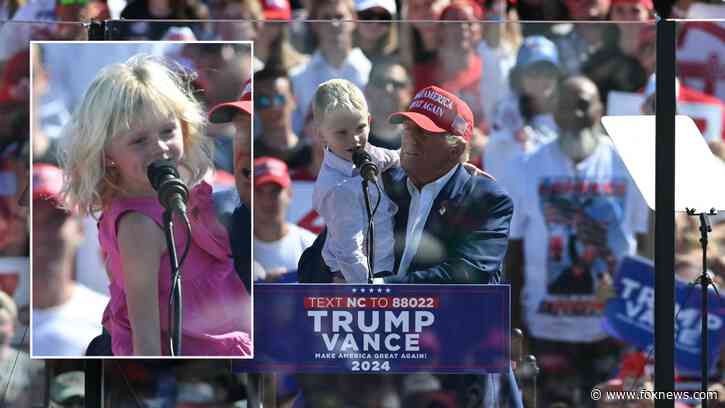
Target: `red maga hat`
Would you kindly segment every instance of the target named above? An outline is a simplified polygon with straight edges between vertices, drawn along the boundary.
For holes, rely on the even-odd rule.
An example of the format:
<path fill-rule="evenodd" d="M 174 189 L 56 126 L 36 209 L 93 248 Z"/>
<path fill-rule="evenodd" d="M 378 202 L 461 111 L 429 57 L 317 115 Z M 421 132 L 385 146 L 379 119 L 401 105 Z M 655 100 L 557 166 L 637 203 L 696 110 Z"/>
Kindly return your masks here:
<path fill-rule="evenodd" d="M 410 119 L 424 130 L 434 133 L 449 133 L 463 137 L 467 141 L 471 140 L 474 124 L 472 111 L 465 102 L 455 95 L 436 86 L 429 86 L 416 93 L 406 112 L 397 112 L 390 115 L 389 122 L 395 124 L 402 123 L 404 118 Z"/>
<path fill-rule="evenodd" d="M 241 95 L 238 101 L 223 103 L 214 106 L 209 113 L 208 117 L 210 122 L 215 123 L 223 123 L 232 121 L 234 114 L 240 111 L 245 112 L 251 115 L 253 114 L 252 101 L 252 91 L 251 78 L 244 83 Z"/>
<path fill-rule="evenodd" d="M 265 184 L 271 183 L 275 183 L 284 188 L 290 187 L 291 181 L 286 163 L 276 158 L 270 157 L 261 157 L 254 160 L 254 186 L 258 187 Z"/>
<path fill-rule="evenodd" d="M 621 4 L 639 4 L 643 5 L 646 9 L 650 11 L 654 9 L 654 5 L 652 0 L 612 0 L 610 5 Z"/>
<path fill-rule="evenodd" d="M 44 163 L 33 163 L 33 194 L 32 196 L 33 200 L 45 200 L 57 202 L 59 198 L 58 198 L 63 186 L 63 175 L 62 170 L 55 166 Z"/>
<path fill-rule="evenodd" d="M 484 11 L 478 4 L 470 0 L 456 0 L 444 8 L 439 16 L 439 20 L 464 20 L 473 21 L 482 20 L 484 16 Z M 463 15 L 456 13 L 457 12 L 463 13 Z"/>
<path fill-rule="evenodd" d="M 291 20 L 291 8 L 289 0 L 261 0 L 263 11 L 266 20 Z"/>

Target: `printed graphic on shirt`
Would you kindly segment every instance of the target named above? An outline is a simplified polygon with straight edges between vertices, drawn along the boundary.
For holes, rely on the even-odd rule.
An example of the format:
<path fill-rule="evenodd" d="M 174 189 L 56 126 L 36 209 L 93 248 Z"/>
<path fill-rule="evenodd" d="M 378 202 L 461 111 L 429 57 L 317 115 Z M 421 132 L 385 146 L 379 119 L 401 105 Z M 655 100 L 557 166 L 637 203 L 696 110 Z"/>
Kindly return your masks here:
<path fill-rule="evenodd" d="M 606 274 L 614 275 L 617 260 L 615 254 L 623 254 L 627 248 L 626 236 L 622 226 L 627 185 L 626 179 L 614 179 L 605 182 L 571 177 L 544 177 L 538 186 L 541 204 L 548 232 L 547 243 L 547 297 L 540 305 L 539 312 L 552 315 L 589 316 L 601 314 L 603 306 L 595 297 L 601 278 Z"/>

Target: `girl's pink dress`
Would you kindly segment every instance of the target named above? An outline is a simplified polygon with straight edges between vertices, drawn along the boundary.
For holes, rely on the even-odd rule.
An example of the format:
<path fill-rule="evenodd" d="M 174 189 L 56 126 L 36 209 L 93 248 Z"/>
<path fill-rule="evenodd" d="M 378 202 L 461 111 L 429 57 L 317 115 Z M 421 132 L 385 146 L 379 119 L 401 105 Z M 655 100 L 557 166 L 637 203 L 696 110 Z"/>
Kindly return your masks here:
<path fill-rule="evenodd" d="M 251 312 L 250 298 L 242 282 L 234 270 L 227 231 L 217 220 L 213 204 L 210 185 L 203 181 L 189 192 L 188 214 L 192 230 L 192 241 L 187 258 L 182 266 L 183 317 L 181 355 L 216 356 L 251 356 L 252 346 L 249 331 Z M 125 288 L 117 234 L 118 220 L 126 213 L 135 211 L 150 217 L 163 229 L 163 210 L 156 197 L 117 198 L 99 220 L 99 240 L 111 279 L 110 288 L 111 300 L 104 314 L 104 325 L 111 334 L 113 355 L 133 355 L 132 331 L 128 316 Z M 168 314 L 171 285 L 170 278 L 170 264 L 168 251 L 164 251 L 160 261 L 159 282 L 159 311 L 161 330 L 160 336 L 163 355 L 169 355 L 168 342 Z M 182 222 L 174 222 L 175 238 L 178 257 L 182 256 L 187 237 L 186 230 Z"/>

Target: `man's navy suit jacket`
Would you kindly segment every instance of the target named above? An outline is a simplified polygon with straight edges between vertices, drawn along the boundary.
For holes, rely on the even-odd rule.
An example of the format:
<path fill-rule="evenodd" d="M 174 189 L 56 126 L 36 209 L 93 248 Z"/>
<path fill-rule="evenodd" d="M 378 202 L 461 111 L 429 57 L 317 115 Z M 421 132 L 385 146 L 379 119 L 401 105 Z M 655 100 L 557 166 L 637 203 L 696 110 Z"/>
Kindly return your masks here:
<path fill-rule="evenodd" d="M 510 222 L 513 214 L 513 204 L 507 193 L 494 181 L 485 177 L 474 177 L 460 164 L 452 176 L 437 196 L 432 206 L 425 225 L 418 249 L 408 268 L 408 273 L 395 282 L 414 283 L 472 283 L 489 284 L 500 283 L 503 263 L 507 247 Z M 385 192 L 399 208 L 395 218 L 395 271 L 397 271 L 405 247 L 408 218 L 411 198 L 407 186 L 407 176 L 402 168 L 390 169 L 382 176 Z"/>
<path fill-rule="evenodd" d="M 507 247 L 509 227 L 513 211 L 513 205 L 509 196 L 491 178 L 471 176 L 465 168 L 459 165 L 454 174 L 439 193 L 431 208 L 417 252 L 411 262 L 406 276 L 394 278 L 397 283 L 500 283 L 502 266 Z M 407 176 L 402 168 L 398 167 L 385 172 L 382 177 L 385 192 L 399 208 L 394 220 L 395 242 L 395 273 L 398 268 L 405 246 L 410 197 L 407 187 Z M 326 235 L 323 231 L 312 246 L 306 250 L 299 263 L 301 282 L 328 282 L 321 270 L 327 270 L 321 257 L 321 251 Z"/>

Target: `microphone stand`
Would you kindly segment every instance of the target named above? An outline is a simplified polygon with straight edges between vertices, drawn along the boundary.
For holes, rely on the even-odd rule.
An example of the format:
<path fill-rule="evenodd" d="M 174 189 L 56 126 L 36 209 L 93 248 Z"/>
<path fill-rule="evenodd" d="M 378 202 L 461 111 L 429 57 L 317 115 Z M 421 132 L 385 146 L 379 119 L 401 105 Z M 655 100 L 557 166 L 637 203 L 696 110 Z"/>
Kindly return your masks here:
<path fill-rule="evenodd" d="M 367 257 L 368 265 L 368 284 L 373 284 L 374 266 L 374 232 L 373 213 L 371 209 L 368 185 L 368 180 L 363 177 L 362 180 L 362 187 L 366 209 L 368 217 L 368 226 L 366 235 L 368 251 Z"/>
<path fill-rule="evenodd" d="M 171 295 L 169 317 L 169 332 L 170 352 L 172 356 L 177 356 L 181 355 L 182 310 L 182 290 L 179 277 L 181 272 L 178 260 L 173 231 L 173 210 L 166 209 L 163 215 L 165 235 L 169 252 L 169 257 L 171 269 Z M 190 235 L 187 239 L 191 239 Z"/>
<path fill-rule="evenodd" d="M 701 316 L 701 390 L 706 393 L 708 389 L 709 373 L 708 367 L 709 359 L 708 330 L 708 287 L 712 285 L 718 295 L 717 288 L 707 272 L 707 255 L 708 235 L 712 230 L 709 219 L 709 215 L 716 215 L 718 211 L 713 208 L 708 212 L 696 213 L 696 209 L 686 209 L 688 216 L 698 216 L 700 221 L 700 229 L 701 236 L 700 241 L 702 249 L 702 274 L 696 279 L 695 283 L 701 286 L 702 305 Z M 707 397 L 701 400 L 701 408 L 707 408 L 708 404 Z"/>

